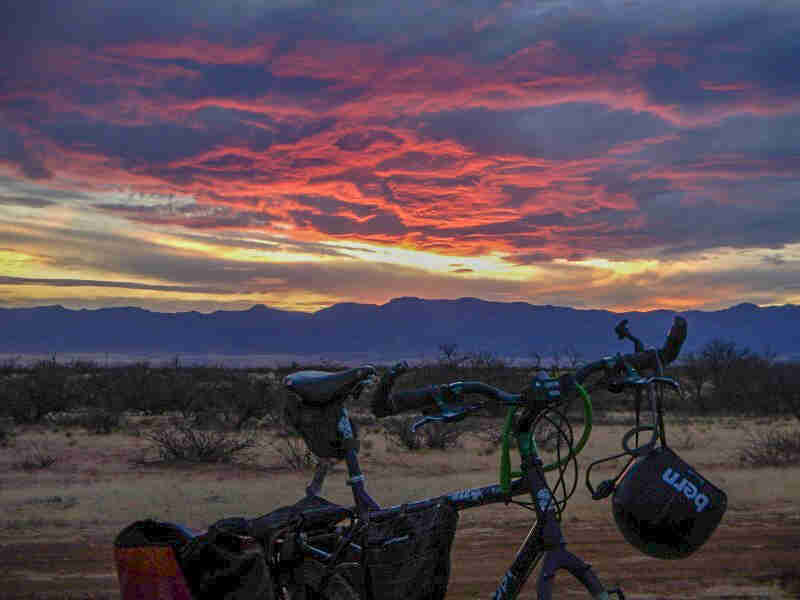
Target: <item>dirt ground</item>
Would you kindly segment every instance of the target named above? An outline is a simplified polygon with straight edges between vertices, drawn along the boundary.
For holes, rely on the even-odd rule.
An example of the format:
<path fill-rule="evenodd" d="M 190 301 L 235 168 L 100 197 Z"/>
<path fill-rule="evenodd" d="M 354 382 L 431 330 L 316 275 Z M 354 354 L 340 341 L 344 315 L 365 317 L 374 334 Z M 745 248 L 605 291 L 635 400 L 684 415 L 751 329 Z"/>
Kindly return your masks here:
<path fill-rule="evenodd" d="M 754 518 L 739 518 L 731 526 L 731 515 L 709 543 L 696 555 L 681 561 L 657 561 L 636 553 L 629 548 L 611 524 L 576 523 L 571 525 L 571 550 L 592 564 L 602 581 L 609 585 L 621 585 L 629 599 L 772 599 L 800 597 L 800 517 L 788 517 L 786 507 L 776 506 Z M 118 598 L 110 540 L 102 536 L 68 541 L 43 540 L 0 545 L 1 583 L 0 598 Z M 524 531 L 519 527 L 484 527 L 461 528 L 457 536 L 452 556 L 453 567 L 448 600 L 488 598 L 514 555 L 505 540 L 522 538 Z M 587 594 L 564 571 L 556 579 L 556 593 L 563 598 L 584 598 Z M 536 598 L 531 581 L 521 598 Z"/>
<path fill-rule="evenodd" d="M 133 466 L 128 459 L 142 449 L 142 439 L 134 436 L 98 436 L 35 430 L 17 438 L 15 448 L 5 449 L 0 460 L 0 598 L 120 598 L 112 556 L 113 535 L 126 523 L 150 515 L 199 527 L 221 517 L 262 512 L 252 508 L 286 504 L 301 491 L 311 474 L 281 471 L 273 468 L 204 467 L 186 470 Z M 592 564 L 601 580 L 609 586 L 622 585 L 628 599 L 800 599 L 800 468 L 741 470 L 731 463 L 729 454 L 710 455 L 701 439 L 723 440 L 732 448 L 753 427 L 727 427 L 719 422 L 709 425 L 688 425 L 683 455 L 729 494 L 729 510 L 711 540 L 697 553 L 683 560 L 663 561 L 647 557 L 627 545 L 613 523 L 608 505 L 590 501 L 582 483 L 565 516 L 564 527 L 570 550 Z M 418 455 L 394 452 L 377 438 L 362 455 L 371 490 L 385 504 L 491 482 L 496 472 L 497 454 L 471 453 L 469 445 L 459 453 L 425 453 Z M 448 600 L 489 598 L 526 534 L 531 518 L 521 509 L 494 505 L 464 512 L 454 546 Z M 62 458 L 51 469 L 32 474 L 10 468 L 31 439 Z M 585 591 L 563 571 L 556 577 L 556 598 L 586 598 Z M 610 426 L 593 434 L 599 441 L 587 454 L 599 456 L 615 445 L 619 432 Z M 340 482 L 325 493 L 333 501 L 347 502 L 348 489 Z M 535 585 L 531 580 L 520 598 L 535 599 Z M 343 479 L 340 467 L 331 478 Z"/>

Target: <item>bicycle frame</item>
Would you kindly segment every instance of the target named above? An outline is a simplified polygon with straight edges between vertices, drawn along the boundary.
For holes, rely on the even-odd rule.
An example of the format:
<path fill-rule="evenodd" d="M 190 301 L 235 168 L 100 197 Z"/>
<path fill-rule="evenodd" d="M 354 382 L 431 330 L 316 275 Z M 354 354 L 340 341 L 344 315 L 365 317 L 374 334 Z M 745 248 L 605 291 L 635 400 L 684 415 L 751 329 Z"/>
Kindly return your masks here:
<path fill-rule="evenodd" d="M 621 590 L 606 590 L 589 565 L 566 549 L 566 541 L 555 513 L 554 501 L 544 476 L 541 460 L 534 444 L 521 444 L 522 476 L 512 480 L 509 489 L 500 484 L 464 489 L 383 509 L 366 491 L 364 477 L 359 468 L 356 449 L 347 451 L 346 457 L 356 512 L 365 521 L 374 516 L 384 516 L 428 507 L 446 501 L 458 511 L 501 502 L 507 504 L 512 496 L 530 494 L 537 509 L 537 520 L 529 531 L 513 562 L 501 579 L 491 600 L 515 600 L 538 562 L 545 560 L 537 585 L 539 600 L 551 600 L 554 575 L 558 569 L 564 568 L 580 581 L 595 600 L 608 600 L 608 593 L 616 593 L 624 599 Z M 330 463 L 321 463 L 307 492 L 314 495 L 319 494 Z M 332 554 L 306 543 L 304 549 L 319 559 L 330 560 Z M 343 435 L 353 435 L 348 426 L 340 429 Z M 545 546 L 543 539 L 549 539 L 549 547 Z M 350 544 L 357 551 L 361 550 L 356 544 Z"/>
<path fill-rule="evenodd" d="M 557 535 L 558 543 L 556 548 L 546 549 L 537 533 L 538 521 L 530 529 L 513 562 L 501 579 L 499 584 L 492 596 L 492 600 L 515 600 L 533 570 L 544 556 L 545 562 L 537 586 L 539 600 L 550 600 L 552 596 L 553 577 L 558 569 L 564 568 L 582 582 L 594 599 L 608 598 L 608 592 L 601 584 L 589 565 L 566 549 L 566 542 L 558 522 L 554 519 L 547 519 L 553 530 L 549 533 Z M 510 495 L 505 493 L 501 485 L 497 484 L 460 490 L 429 498 L 387 508 L 369 511 L 369 517 L 385 516 L 424 508 L 446 501 L 459 511 L 497 503 L 507 503 L 510 496 L 517 496 L 529 493 L 541 503 L 550 503 L 549 490 L 542 478 L 537 478 L 535 469 L 529 468 L 526 475 L 512 481 Z M 331 558 L 331 553 L 305 543 L 303 547 L 317 558 L 327 560 Z M 330 509 L 323 508 L 308 512 L 323 514 Z M 357 551 L 361 551 L 359 546 L 350 544 Z"/>

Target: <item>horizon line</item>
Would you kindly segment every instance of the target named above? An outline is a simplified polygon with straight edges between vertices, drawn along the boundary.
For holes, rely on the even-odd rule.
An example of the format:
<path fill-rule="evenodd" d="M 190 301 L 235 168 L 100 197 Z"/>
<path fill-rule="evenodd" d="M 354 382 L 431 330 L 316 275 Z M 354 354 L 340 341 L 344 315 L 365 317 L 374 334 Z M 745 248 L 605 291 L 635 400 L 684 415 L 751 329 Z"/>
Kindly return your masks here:
<path fill-rule="evenodd" d="M 788 307 L 794 307 L 799 306 L 791 303 L 777 304 L 758 304 L 750 302 L 741 302 L 717 309 L 688 308 L 680 310 L 665 308 L 655 308 L 620 310 L 612 310 L 607 308 L 589 307 L 579 307 L 567 305 L 543 304 L 536 304 L 526 301 L 508 301 L 490 300 L 469 296 L 454 298 L 423 298 L 416 296 L 400 296 L 391 299 L 382 304 L 363 302 L 344 301 L 334 303 L 314 311 L 308 311 L 279 308 L 275 308 L 263 303 L 257 303 L 241 309 L 217 309 L 209 311 L 191 310 L 167 311 L 132 305 L 113 305 L 94 308 L 83 307 L 77 308 L 66 307 L 62 304 L 54 304 L 23 306 L 0 306 L 0 310 L 18 310 L 59 309 L 72 312 L 95 312 L 105 310 L 139 310 L 152 313 L 163 314 L 196 314 L 211 315 L 222 312 L 247 312 L 257 309 L 262 309 L 288 313 L 297 313 L 311 315 L 342 305 L 354 305 L 380 308 L 395 302 L 405 300 L 416 300 L 426 302 L 454 302 L 470 300 L 486 303 L 511 305 L 521 304 L 536 308 L 560 308 L 578 311 L 600 311 L 617 314 L 665 312 L 678 314 L 692 312 L 720 312 L 739 307 L 754 307 L 760 309 Z"/>

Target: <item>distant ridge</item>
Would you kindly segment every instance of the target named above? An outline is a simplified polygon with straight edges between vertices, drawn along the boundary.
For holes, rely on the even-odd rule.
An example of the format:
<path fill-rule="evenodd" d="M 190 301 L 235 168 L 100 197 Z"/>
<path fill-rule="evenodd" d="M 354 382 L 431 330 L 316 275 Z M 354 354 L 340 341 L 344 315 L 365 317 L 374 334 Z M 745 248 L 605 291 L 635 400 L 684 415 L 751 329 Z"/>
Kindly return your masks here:
<path fill-rule="evenodd" d="M 479 351 L 506 357 L 529 357 L 535 352 L 545 355 L 570 346 L 586 357 L 630 350 L 630 343 L 619 342 L 613 332 L 614 325 L 623 318 L 629 319 L 631 330 L 647 344 L 660 345 L 675 313 L 667 310 L 619 313 L 516 302 L 506 303 L 467 298 L 448 300 L 429 300 L 402 296 L 382 305 L 342 303 L 311 313 L 278 310 L 261 304 L 239 311 L 161 313 L 133 307 L 73 310 L 58 306 L 0 309 L 0 353 L 136 352 L 242 354 L 284 354 L 313 355 L 353 353 L 403 357 L 422 353 L 435 355 L 440 344 L 456 343 L 460 352 Z M 771 351 L 783 357 L 800 357 L 800 307 L 793 305 L 765 307 L 742 303 L 723 310 L 683 312 L 689 324 L 689 334 L 684 352 L 697 349 L 713 338 L 729 339 L 756 352 Z"/>

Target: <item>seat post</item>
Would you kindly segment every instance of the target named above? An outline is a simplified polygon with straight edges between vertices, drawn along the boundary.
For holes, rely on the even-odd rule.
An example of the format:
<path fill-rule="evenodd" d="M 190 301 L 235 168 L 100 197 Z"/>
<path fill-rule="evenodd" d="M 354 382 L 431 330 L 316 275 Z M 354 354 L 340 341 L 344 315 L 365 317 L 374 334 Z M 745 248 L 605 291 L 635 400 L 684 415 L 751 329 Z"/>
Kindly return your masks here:
<path fill-rule="evenodd" d="M 359 513 L 366 514 L 370 510 L 376 510 L 380 508 L 378 504 L 373 500 L 366 490 L 365 481 L 365 477 L 361 471 L 358 459 L 358 451 L 359 445 L 350 423 L 349 415 L 346 408 L 342 407 L 341 416 L 337 426 L 339 431 L 342 436 L 345 449 L 345 459 L 347 464 L 349 477 L 346 483 L 351 486 L 354 500 Z"/>
<path fill-rule="evenodd" d="M 335 460 L 323 458 L 319 458 L 314 477 L 306 489 L 307 496 L 320 496 L 324 481 L 329 471 L 332 467 Z"/>
<path fill-rule="evenodd" d="M 361 514 L 365 514 L 370 510 L 378 510 L 380 507 L 368 493 L 365 486 L 365 477 L 361 471 L 358 459 L 358 441 L 355 437 L 346 407 L 342 407 L 340 418 L 337 424 L 337 428 L 342 437 L 345 453 L 344 457 L 348 468 L 348 475 L 347 484 L 351 486 L 354 500 L 357 508 Z M 325 478 L 337 459 L 319 458 L 315 473 L 312 480 L 306 488 L 306 496 L 320 496 Z"/>

